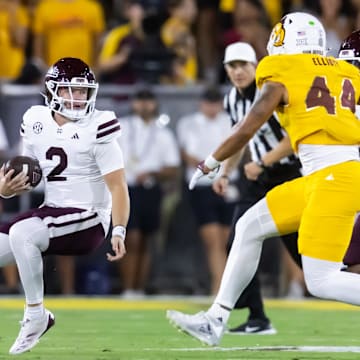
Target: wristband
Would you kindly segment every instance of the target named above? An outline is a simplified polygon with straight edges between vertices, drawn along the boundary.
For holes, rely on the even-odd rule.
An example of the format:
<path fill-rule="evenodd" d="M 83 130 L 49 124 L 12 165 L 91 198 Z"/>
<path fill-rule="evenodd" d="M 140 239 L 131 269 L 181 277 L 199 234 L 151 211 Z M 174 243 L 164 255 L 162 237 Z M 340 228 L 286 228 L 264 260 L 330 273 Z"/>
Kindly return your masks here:
<path fill-rule="evenodd" d="M 220 162 L 217 160 L 211 155 L 210 155 L 205 159 L 204 164 L 205 166 L 210 169 L 213 170 L 218 167 L 220 166 L 221 162 Z"/>
<path fill-rule="evenodd" d="M 113 227 L 112 232 L 112 236 L 118 236 L 125 240 L 126 234 L 126 229 L 125 227 L 121 225 L 116 225 L 118 226 Z"/>

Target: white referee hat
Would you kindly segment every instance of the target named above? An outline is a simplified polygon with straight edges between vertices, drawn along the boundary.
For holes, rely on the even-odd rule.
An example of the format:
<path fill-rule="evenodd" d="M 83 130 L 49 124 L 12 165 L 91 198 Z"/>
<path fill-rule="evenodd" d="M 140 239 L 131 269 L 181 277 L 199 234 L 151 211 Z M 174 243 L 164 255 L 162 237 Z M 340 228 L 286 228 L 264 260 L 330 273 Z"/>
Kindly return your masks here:
<path fill-rule="evenodd" d="M 225 52 L 223 63 L 226 64 L 233 61 L 242 61 L 251 62 L 255 64 L 257 63 L 256 55 L 255 51 L 251 45 L 247 43 L 243 42 L 237 42 L 231 44 L 226 47 Z"/>

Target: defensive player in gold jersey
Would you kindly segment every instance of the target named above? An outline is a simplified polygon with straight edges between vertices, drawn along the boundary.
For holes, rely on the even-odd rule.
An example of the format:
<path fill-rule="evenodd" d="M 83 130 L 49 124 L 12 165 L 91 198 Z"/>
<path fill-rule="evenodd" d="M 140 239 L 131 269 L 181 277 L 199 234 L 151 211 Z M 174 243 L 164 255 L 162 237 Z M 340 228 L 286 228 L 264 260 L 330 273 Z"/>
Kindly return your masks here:
<path fill-rule="evenodd" d="M 293 147 L 301 160 L 305 176 L 275 187 L 261 200 L 246 212 L 237 222 L 235 236 L 218 294 L 209 310 L 193 315 L 188 315 L 170 309 L 166 315 L 174 325 L 206 344 L 215 346 L 219 343 L 226 328 L 226 324 L 236 300 L 252 278 L 258 266 L 263 240 L 272 236 L 287 234 L 298 230 L 299 236 L 298 241 L 307 289 L 315 296 L 360 305 L 360 278 L 358 274 L 342 272 L 342 260 L 349 244 L 356 214 L 360 209 L 360 165 L 358 149 L 360 142 L 360 121 L 353 115 L 360 96 L 360 79 L 358 69 L 349 63 L 324 56 L 326 49 L 325 31 L 318 19 L 306 13 L 289 13 L 272 30 L 267 48 L 269 55 L 258 64 L 256 79 L 261 94 L 243 121 L 225 141 L 199 166 L 189 186 L 193 188 L 199 178 L 216 170 L 222 161 L 241 149 L 274 111 L 278 113 L 281 125 L 287 130 Z"/>

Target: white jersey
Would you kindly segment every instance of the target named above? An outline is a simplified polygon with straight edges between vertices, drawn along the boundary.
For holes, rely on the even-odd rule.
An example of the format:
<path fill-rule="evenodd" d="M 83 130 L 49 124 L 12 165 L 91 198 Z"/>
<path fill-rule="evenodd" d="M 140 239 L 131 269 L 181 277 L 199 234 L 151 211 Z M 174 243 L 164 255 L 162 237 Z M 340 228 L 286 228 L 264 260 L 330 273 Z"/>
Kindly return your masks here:
<path fill-rule="evenodd" d="M 45 183 L 45 205 L 56 207 L 71 207 L 92 210 L 100 215 L 105 229 L 109 224 L 111 208 L 111 196 L 103 179 L 104 175 L 124 167 L 122 152 L 116 139 L 120 134 L 120 126 L 114 112 L 96 110 L 90 116 L 78 121 L 71 121 L 61 126 L 56 123 L 49 108 L 45 106 L 33 106 L 24 114 L 20 132 L 23 137 L 23 154 L 37 158 L 41 166 Z"/>

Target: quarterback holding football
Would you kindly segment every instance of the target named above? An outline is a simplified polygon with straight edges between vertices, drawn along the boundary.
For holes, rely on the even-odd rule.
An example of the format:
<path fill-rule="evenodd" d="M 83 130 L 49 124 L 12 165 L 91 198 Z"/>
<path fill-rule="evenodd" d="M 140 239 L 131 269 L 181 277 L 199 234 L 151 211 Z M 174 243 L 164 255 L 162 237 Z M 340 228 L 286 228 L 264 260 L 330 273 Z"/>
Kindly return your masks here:
<path fill-rule="evenodd" d="M 113 111 L 96 111 L 95 106 L 98 88 L 95 77 L 88 65 L 78 58 L 62 58 L 49 69 L 45 77 L 45 106 L 33 106 L 25 112 L 20 131 L 23 141 L 23 155 L 36 159 L 40 165 L 45 186 L 45 197 L 43 205 L 19 215 L 11 221 L 0 226 L 0 267 L 16 262 L 26 298 L 26 305 L 19 335 L 10 349 L 10 354 L 19 354 L 27 351 L 34 347 L 42 335 L 54 325 L 54 315 L 44 307 L 43 263 L 42 258 L 46 254 L 67 255 L 80 255 L 87 254 L 97 248 L 103 241 L 109 229 L 111 218 L 113 226 L 111 241 L 113 253 L 107 253 L 108 261 L 120 259 L 126 252 L 124 243 L 129 212 L 129 197 L 125 176 L 122 152 L 116 140 L 120 133 L 120 125 Z M 0 171 L 0 195 L 5 198 L 20 194 L 31 188 L 29 176 L 23 171 L 14 176 L 15 169 L 6 171 L 4 165 Z"/>

